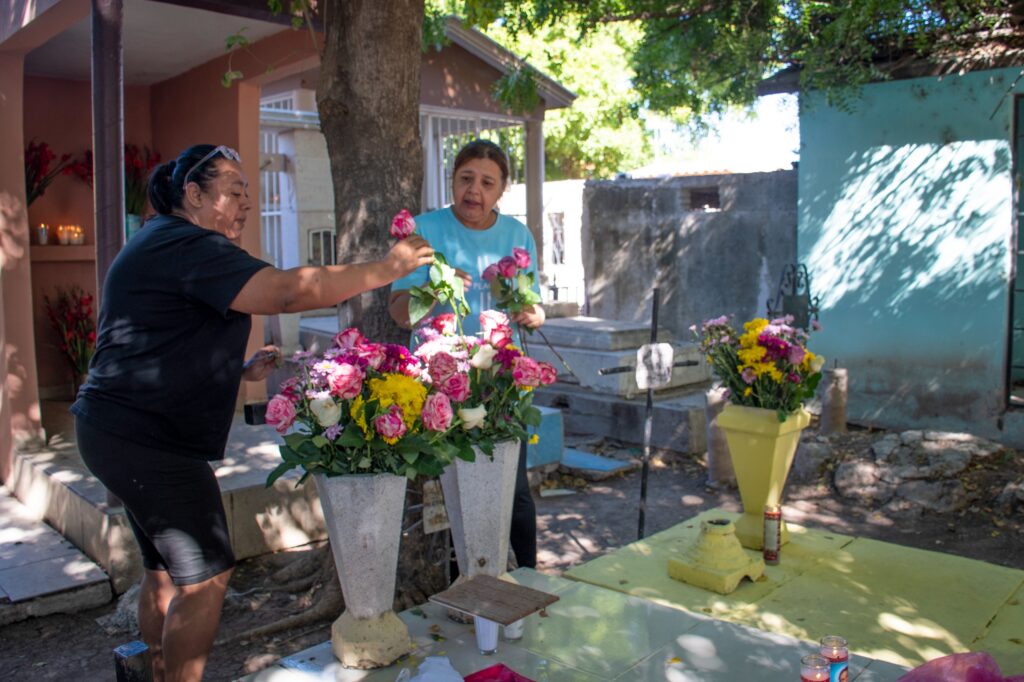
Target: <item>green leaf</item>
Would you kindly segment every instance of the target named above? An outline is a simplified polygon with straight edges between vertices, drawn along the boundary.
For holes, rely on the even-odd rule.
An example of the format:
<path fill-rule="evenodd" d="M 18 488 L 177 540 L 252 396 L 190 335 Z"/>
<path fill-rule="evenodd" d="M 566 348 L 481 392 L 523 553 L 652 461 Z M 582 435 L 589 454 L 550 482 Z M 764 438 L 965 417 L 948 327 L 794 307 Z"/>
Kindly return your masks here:
<path fill-rule="evenodd" d="M 227 37 L 225 41 L 225 48 L 227 52 L 239 47 L 245 47 L 251 44 L 251 41 L 243 34 L 247 29 L 246 27 L 242 27 L 239 31 Z"/>
<path fill-rule="evenodd" d="M 286 445 L 293 449 L 297 449 L 308 437 L 308 434 L 298 433 L 290 433 L 282 437 L 286 444 Z"/>
<path fill-rule="evenodd" d="M 277 479 L 294 467 L 295 465 L 285 460 L 272 470 L 268 475 L 265 485 L 265 487 L 270 488 Z"/>
<path fill-rule="evenodd" d="M 410 465 L 405 468 L 405 475 L 409 480 L 413 480 L 417 477 L 418 473 L 416 467 Z"/>
<path fill-rule="evenodd" d="M 410 290 L 411 294 L 409 304 L 409 311 L 410 323 L 414 326 L 429 314 L 433 301 L 432 297 L 428 298 L 416 295 L 416 293 Z"/>
<path fill-rule="evenodd" d="M 414 464 L 419 457 L 419 453 L 415 451 L 411 452 L 403 452 L 402 455 L 403 459 L 410 465 Z"/>
<path fill-rule="evenodd" d="M 364 441 L 364 436 L 359 426 L 353 422 L 350 422 L 337 441 L 338 445 L 344 448 L 352 448 L 361 446 Z"/>
<path fill-rule="evenodd" d="M 367 469 L 371 467 L 372 462 L 369 457 L 364 457 L 358 461 L 357 467 L 363 469 Z"/>
<path fill-rule="evenodd" d="M 243 72 L 236 70 L 229 70 L 223 74 L 221 82 L 222 86 L 226 88 L 230 88 L 234 80 L 237 80 L 243 78 Z"/>
<path fill-rule="evenodd" d="M 330 441 L 322 435 L 315 435 L 310 441 L 319 449 L 321 449 L 328 445 Z"/>

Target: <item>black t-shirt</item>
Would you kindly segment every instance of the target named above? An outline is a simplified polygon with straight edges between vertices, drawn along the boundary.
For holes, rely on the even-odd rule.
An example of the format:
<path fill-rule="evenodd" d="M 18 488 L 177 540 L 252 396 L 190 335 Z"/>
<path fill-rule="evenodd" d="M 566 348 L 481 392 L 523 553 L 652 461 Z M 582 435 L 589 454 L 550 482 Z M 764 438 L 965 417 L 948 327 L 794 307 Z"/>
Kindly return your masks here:
<path fill-rule="evenodd" d="M 222 458 L 234 412 L 251 324 L 250 316 L 230 310 L 229 305 L 250 278 L 269 264 L 253 257 L 222 235 L 173 216 L 160 216 L 147 222 L 144 228 L 129 241 L 115 259 L 106 278 L 100 310 L 96 350 L 90 364 L 89 375 L 70 411 L 93 426 L 146 446 L 207 460 Z"/>

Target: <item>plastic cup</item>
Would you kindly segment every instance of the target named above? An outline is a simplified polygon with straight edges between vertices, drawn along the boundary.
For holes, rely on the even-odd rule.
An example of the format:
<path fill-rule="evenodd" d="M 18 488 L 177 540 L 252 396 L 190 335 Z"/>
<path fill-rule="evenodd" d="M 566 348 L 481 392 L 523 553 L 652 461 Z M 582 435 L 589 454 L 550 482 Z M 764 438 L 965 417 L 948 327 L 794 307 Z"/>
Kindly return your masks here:
<path fill-rule="evenodd" d="M 505 640 L 510 641 L 516 641 L 521 639 L 524 635 L 525 623 L 525 619 L 520 619 L 503 627 L 503 632 Z"/>
<path fill-rule="evenodd" d="M 497 652 L 498 631 L 499 623 L 478 616 L 474 616 L 474 621 L 477 645 L 481 654 L 486 655 L 491 655 Z"/>

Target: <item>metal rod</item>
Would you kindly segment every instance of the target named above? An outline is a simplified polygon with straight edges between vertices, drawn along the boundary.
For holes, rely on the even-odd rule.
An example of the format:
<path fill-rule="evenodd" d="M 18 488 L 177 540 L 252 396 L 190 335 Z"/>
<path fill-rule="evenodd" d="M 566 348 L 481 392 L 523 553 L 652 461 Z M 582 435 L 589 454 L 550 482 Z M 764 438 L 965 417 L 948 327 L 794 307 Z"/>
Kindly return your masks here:
<path fill-rule="evenodd" d="M 653 386 L 648 382 L 644 426 L 644 436 L 638 526 L 638 539 L 643 539 L 645 535 L 645 528 L 647 485 L 649 470 L 650 449 L 653 423 Z M 658 287 L 653 287 L 652 292 L 652 303 L 651 334 L 650 343 L 654 345 L 657 341 L 658 318 L 660 293 Z"/>

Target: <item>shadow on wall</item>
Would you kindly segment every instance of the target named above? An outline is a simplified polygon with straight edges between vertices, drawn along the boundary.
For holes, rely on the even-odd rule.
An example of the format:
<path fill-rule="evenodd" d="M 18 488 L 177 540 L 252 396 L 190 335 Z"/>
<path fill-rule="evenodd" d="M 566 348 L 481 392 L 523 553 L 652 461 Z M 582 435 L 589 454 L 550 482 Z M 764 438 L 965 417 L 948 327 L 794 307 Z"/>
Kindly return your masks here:
<path fill-rule="evenodd" d="M 815 349 L 851 369 L 850 413 L 872 420 L 926 420 L 952 414 L 968 420 L 993 416 L 1003 411 L 1004 365 L 1008 332 L 1007 310 L 1012 220 L 1010 151 L 1003 140 L 873 147 L 847 156 L 835 175 L 801 168 L 800 255 L 811 271 L 814 292 L 820 295 L 823 332 L 815 337 Z"/>

